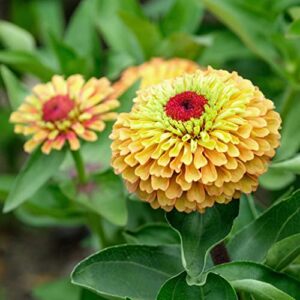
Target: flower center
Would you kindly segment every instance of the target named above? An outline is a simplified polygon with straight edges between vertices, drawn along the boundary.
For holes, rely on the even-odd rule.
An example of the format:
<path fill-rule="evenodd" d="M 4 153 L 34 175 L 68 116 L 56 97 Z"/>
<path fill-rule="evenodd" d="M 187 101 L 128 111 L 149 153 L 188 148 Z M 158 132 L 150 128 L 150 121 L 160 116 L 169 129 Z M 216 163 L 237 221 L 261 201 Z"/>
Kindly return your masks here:
<path fill-rule="evenodd" d="M 165 111 L 167 115 L 173 119 L 180 121 L 186 121 L 192 118 L 199 118 L 204 111 L 204 106 L 207 102 L 207 99 L 203 96 L 197 94 L 196 92 L 187 91 L 176 95 L 170 98 L 165 107 Z"/>
<path fill-rule="evenodd" d="M 43 120 L 47 122 L 52 122 L 66 119 L 67 118 L 70 111 L 74 108 L 75 104 L 67 95 L 58 95 L 53 97 L 44 103 L 42 110 L 43 112 Z"/>

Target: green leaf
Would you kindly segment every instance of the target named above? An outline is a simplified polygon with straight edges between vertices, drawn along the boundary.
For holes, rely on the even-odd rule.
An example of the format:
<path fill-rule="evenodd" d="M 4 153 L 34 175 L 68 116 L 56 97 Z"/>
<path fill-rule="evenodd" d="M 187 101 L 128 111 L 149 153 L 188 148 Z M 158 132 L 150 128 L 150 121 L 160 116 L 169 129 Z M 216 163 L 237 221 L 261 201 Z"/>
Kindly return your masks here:
<path fill-rule="evenodd" d="M 183 33 L 176 33 L 172 34 L 162 41 L 161 43 L 155 51 L 155 55 L 159 56 L 168 57 L 180 57 L 187 58 L 193 60 L 198 59 L 200 55 L 207 45 L 211 42 L 209 38 L 195 37 L 188 34 L 181 32 Z"/>
<path fill-rule="evenodd" d="M 146 19 L 134 15 L 125 11 L 121 11 L 120 16 L 122 20 L 125 24 L 133 33 L 137 40 L 140 46 L 143 51 L 145 59 L 149 59 L 152 55 L 153 51 L 161 41 L 161 35 L 157 26 Z"/>
<path fill-rule="evenodd" d="M 10 103 L 11 106 L 13 110 L 16 110 L 21 104 L 29 93 L 29 91 L 26 86 L 22 84 L 12 72 L 5 66 L 1 66 L 1 75 L 5 84 Z"/>
<path fill-rule="evenodd" d="M 266 257 L 266 264 L 273 268 L 274 269 L 280 271 L 282 270 L 292 263 L 300 254 L 300 233 L 298 233 L 290 236 L 274 244 L 269 250 Z"/>
<path fill-rule="evenodd" d="M 25 203 L 21 206 L 16 209 L 16 213 L 17 217 L 25 223 L 34 226 L 60 226 L 74 225 L 82 224 L 83 222 L 82 210 L 79 209 L 74 202 L 71 202 L 60 190 L 57 186 L 46 186 L 40 189 Z"/>
<path fill-rule="evenodd" d="M 287 31 L 287 37 L 290 38 L 299 38 L 300 34 L 300 19 L 293 21 L 292 23 L 289 27 Z"/>
<path fill-rule="evenodd" d="M 297 20 L 300 19 L 300 6 L 295 6 L 290 8 L 289 7 L 288 11 L 293 20 Z"/>
<path fill-rule="evenodd" d="M 120 177 L 116 176 L 111 169 L 110 169 L 102 173 L 94 176 L 90 178 L 89 182 L 83 185 L 78 185 L 68 182 L 62 185 L 62 188 L 65 194 L 91 211 L 96 213 L 102 216 L 112 223 L 123 227 L 127 222 L 127 218 L 126 197 L 123 189 L 123 185 Z"/>
<path fill-rule="evenodd" d="M 300 174 L 300 154 L 299 154 L 294 157 L 288 160 L 272 163 L 271 168 L 278 170 L 286 171 L 290 171 L 294 173 L 295 174 Z"/>
<path fill-rule="evenodd" d="M 55 72 L 55 71 L 42 63 L 37 56 L 31 53 L 22 52 L 18 51 L 0 51 L 0 62 L 11 66 L 20 71 L 26 73 L 30 73 L 37 76 L 43 80 L 49 80 Z"/>
<path fill-rule="evenodd" d="M 188 213 L 181 213 L 175 210 L 166 214 L 167 219 L 170 224 L 179 234 L 181 239 L 182 255 L 183 264 L 189 276 L 194 280 L 199 280 L 201 275 L 204 270 L 208 254 L 211 249 L 228 235 L 232 227 L 235 218 L 238 214 L 239 206 L 239 201 L 233 201 L 227 205 L 221 204 L 217 204 L 212 207 L 207 209 L 203 215 L 198 212 Z"/>
<path fill-rule="evenodd" d="M 165 246 L 157 247 L 153 246 L 131 245 L 125 245 L 108 248 L 93 255 L 78 264 L 72 274 L 72 283 L 91 290 L 103 296 L 114 296 L 123 299 L 127 297 L 133 300 L 153 300 L 162 284 L 168 279 L 182 271 L 182 267 L 180 261 L 180 252 L 178 247 L 170 246 Z"/>
<path fill-rule="evenodd" d="M 245 62 L 245 59 L 253 57 L 252 53 L 251 53 L 233 33 L 226 31 L 219 31 L 211 33 L 208 37 L 213 41 L 210 41 L 210 45 L 204 49 L 203 53 L 201 56 L 201 65 L 212 65 L 216 68 L 221 68 L 225 66 L 228 61 L 232 61 L 234 60 L 241 59 Z M 220 48 L 223 51 L 219 51 Z"/>
<path fill-rule="evenodd" d="M 63 278 L 52 282 L 43 284 L 34 289 L 33 292 L 34 299 L 39 300 L 64 300 L 68 299 L 73 300 L 80 300 L 81 289 L 79 287 L 72 285 L 69 278 Z"/>
<path fill-rule="evenodd" d="M 269 190 L 279 190 L 284 188 L 291 184 L 296 178 L 296 176 L 291 172 L 281 170 L 273 168 L 269 168 L 267 172 L 261 176 L 260 175 L 259 181 L 262 187 Z"/>
<path fill-rule="evenodd" d="M 249 3 L 247 6 L 247 2 L 232 0 L 225 1 L 221 0 L 203 0 L 205 7 L 219 19 L 229 27 L 232 31 L 236 33 L 249 49 L 269 63 L 274 69 L 282 74 L 282 61 L 275 48 L 272 44 L 270 39 L 275 21 L 276 12 L 272 11 L 270 4 L 268 10 L 265 8 L 259 9 L 260 2 L 251 9 L 249 9 Z"/>
<path fill-rule="evenodd" d="M 88 290 L 82 289 L 80 300 L 105 300 L 108 298 L 104 298 L 96 294 L 91 292 Z M 72 300 L 74 299 L 69 299 Z"/>
<path fill-rule="evenodd" d="M 122 112 L 129 112 L 131 109 L 133 105 L 133 100 L 136 96 L 136 93 L 140 86 L 141 80 L 139 79 L 133 83 L 123 94 L 119 97 L 120 105 L 117 110 L 117 112 L 121 113 Z"/>
<path fill-rule="evenodd" d="M 203 7 L 200 0 L 188 0 L 190 1 L 182 0 L 175 0 L 172 6 L 162 20 L 161 26 L 163 33 L 167 36 L 175 32 L 179 32 L 194 33 L 200 24 L 203 13 Z"/>
<path fill-rule="evenodd" d="M 96 30 L 95 21 L 97 9 L 97 2 L 94 0 L 86 0 L 81 2 L 75 11 L 68 25 L 66 32 L 64 41 L 68 45 L 76 52 L 81 56 L 92 55 L 94 51 L 95 47 L 95 42 L 97 38 L 97 34 Z M 92 61 L 93 56 L 88 58 Z M 80 34 L 77 33 L 80 32 Z"/>
<path fill-rule="evenodd" d="M 170 279 L 162 286 L 156 299 L 159 300 L 184 300 L 182 299 L 191 300 L 214 300 L 218 299 L 227 300 L 238 300 L 237 296 L 234 290 L 231 286 L 226 280 L 219 276 L 215 274 L 211 273 L 208 274 L 206 282 L 203 286 L 191 285 L 193 286 L 188 285 L 186 281 L 186 273 L 184 272 L 177 276 Z"/>
<path fill-rule="evenodd" d="M 235 260 L 245 260 L 262 261 L 264 260 L 269 249 L 274 243 L 290 235 L 299 233 L 300 223 L 300 191 L 297 191 L 288 198 L 278 202 L 266 211 L 250 224 L 240 231 L 229 241 L 228 246 L 231 258 Z"/>
<path fill-rule="evenodd" d="M 298 300 L 300 295 L 300 282 L 282 273 L 279 273 L 274 271 L 268 267 L 257 263 L 240 261 L 241 262 L 234 262 L 218 265 L 209 270 L 209 272 L 213 272 L 225 278 L 227 281 L 231 282 L 239 280 L 249 279 L 261 281 L 267 283 L 288 294 Z M 272 298 L 275 300 L 278 298 Z"/>
<path fill-rule="evenodd" d="M 7 198 L 8 194 L 12 187 L 14 179 L 14 177 L 10 175 L 0 175 L 0 201 L 1 201 Z"/>
<path fill-rule="evenodd" d="M 34 18 L 35 18 L 36 28 L 40 36 L 44 43 L 49 44 L 49 36 L 54 36 L 57 38 L 61 38 L 63 34 L 64 28 L 64 19 L 63 2 L 59 0 L 44 0 L 42 1 L 33 1 L 29 4 L 31 4 Z"/>
<path fill-rule="evenodd" d="M 0 41 L 4 46 L 6 48 L 13 50 L 29 52 L 33 51 L 35 47 L 35 43 L 34 39 L 30 33 L 23 29 L 13 24 L 6 21 L 0 21 Z"/>
<path fill-rule="evenodd" d="M 256 280 L 250 279 L 245 279 L 241 280 L 238 280 L 230 282 L 237 291 L 250 293 L 251 295 L 255 296 L 255 299 L 260 300 L 292 300 L 296 299 L 292 297 L 271 285 L 271 284 Z"/>
<path fill-rule="evenodd" d="M 162 16 L 166 15 L 172 6 L 174 4 L 175 0 L 163 0 L 165 1 L 157 0 L 150 0 L 144 3 L 143 4 L 143 11 L 146 16 L 152 19 L 158 20 L 162 18 Z"/>
<path fill-rule="evenodd" d="M 52 50 L 55 56 L 60 67 L 60 72 L 67 76 L 71 75 L 78 72 L 79 68 L 80 69 L 82 74 L 86 74 L 87 70 L 87 63 L 84 58 L 79 57 L 75 50 L 73 49 L 68 45 L 59 39 L 58 40 L 55 36 L 51 36 L 49 40 L 51 44 Z"/>
<path fill-rule="evenodd" d="M 252 195 L 248 195 L 242 194 L 241 198 L 240 199 L 240 205 L 238 217 L 235 219 L 232 230 L 230 234 L 232 235 L 246 226 L 258 217 L 258 213 L 257 213 L 253 197 Z"/>
<path fill-rule="evenodd" d="M 18 175 L 15 180 L 12 188 L 5 203 L 3 212 L 9 212 L 17 207 L 32 196 L 58 169 L 65 157 L 65 151 L 54 151 L 49 155 L 45 155 L 38 149 L 30 156 Z"/>
<path fill-rule="evenodd" d="M 178 244 L 179 246 L 180 240 L 178 234 L 173 230 L 166 224 L 162 223 L 155 223 L 151 224 L 147 224 L 142 226 L 133 232 L 128 230 L 123 233 L 128 243 L 138 244 L 151 245 L 163 245 Z"/>
<path fill-rule="evenodd" d="M 295 93 L 297 94 L 293 94 L 293 99 L 292 103 L 290 103 L 288 111 L 285 119 L 284 120 L 281 132 L 282 136 L 281 141 L 281 145 L 277 152 L 276 158 L 279 160 L 284 160 L 292 157 L 297 153 L 300 148 L 300 139 L 299 122 L 298 118 L 300 113 L 300 101 L 297 101 L 298 97 L 300 97 L 300 93 Z"/>
<path fill-rule="evenodd" d="M 144 55 L 142 50 L 136 38 L 132 32 L 126 27 L 120 18 L 119 13 L 121 11 L 127 11 L 133 14 L 138 15 L 140 14 L 138 6 L 136 0 L 129 0 L 125 1 L 113 0 L 108 1 L 106 0 L 98 0 L 98 15 L 96 19 L 96 23 L 97 27 L 100 31 L 105 41 L 109 46 L 113 52 L 120 53 L 127 53 L 137 61 L 135 62 L 142 62 L 144 59 Z"/>

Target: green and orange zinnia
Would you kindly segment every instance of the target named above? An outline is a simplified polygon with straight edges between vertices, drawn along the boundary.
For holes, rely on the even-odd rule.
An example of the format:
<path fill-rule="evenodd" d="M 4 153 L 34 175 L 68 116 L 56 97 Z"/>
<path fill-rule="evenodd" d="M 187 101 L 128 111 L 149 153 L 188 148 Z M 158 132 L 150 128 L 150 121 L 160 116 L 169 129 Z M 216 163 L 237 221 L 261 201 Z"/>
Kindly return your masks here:
<path fill-rule="evenodd" d="M 215 70 L 209 67 L 205 70 L 200 70 L 193 74 L 187 74 L 141 90 L 134 100 L 135 104 L 131 112 L 119 114 L 112 133 L 112 164 L 117 174 L 121 174 L 130 192 L 136 192 L 141 199 L 150 203 L 153 208 L 161 207 L 168 212 L 174 208 L 180 211 L 190 212 L 196 210 L 202 212 L 216 203 L 225 203 L 240 197 L 241 193 L 250 193 L 257 188 L 259 175 L 266 171 L 269 160 L 273 157 L 280 138 L 279 130 L 281 122 L 279 114 L 275 112 L 273 102 L 265 98 L 261 91 L 248 80 L 242 78 L 235 72 L 231 73 L 223 70 Z"/>
<path fill-rule="evenodd" d="M 118 101 L 110 96 L 113 90 L 109 81 L 105 78 L 98 79 L 92 78 L 86 82 L 81 75 L 73 75 L 65 80 L 62 76 L 55 75 L 50 82 L 43 84 L 39 84 L 34 87 L 32 95 L 28 95 L 17 111 L 13 112 L 10 118 L 11 122 L 16 123 L 14 132 L 32 136 L 25 144 L 24 148 L 26 152 L 32 152 L 37 146 L 42 145 L 41 149 L 43 153 L 48 154 L 54 149 L 59 150 L 68 142 L 71 150 L 78 150 L 80 146 L 79 138 L 88 141 L 94 141 L 98 138 L 96 132 L 100 132 L 104 130 L 105 126 L 105 121 L 116 119 L 116 113 L 110 111 L 119 105 Z"/>

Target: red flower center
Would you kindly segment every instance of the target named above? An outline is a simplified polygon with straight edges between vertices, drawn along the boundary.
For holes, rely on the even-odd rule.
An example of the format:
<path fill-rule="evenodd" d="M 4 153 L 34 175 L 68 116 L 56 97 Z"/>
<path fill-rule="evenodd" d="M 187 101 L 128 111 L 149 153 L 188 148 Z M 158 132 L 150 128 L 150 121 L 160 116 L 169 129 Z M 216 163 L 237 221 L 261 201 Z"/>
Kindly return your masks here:
<path fill-rule="evenodd" d="M 170 98 L 165 107 L 166 114 L 173 119 L 180 121 L 186 121 L 192 118 L 199 118 L 204 111 L 204 106 L 207 102 L 207 99 L 203 96 L 197 94 L 197 93 L 189 91 L 181 93 Z"/>
<path fill-rule="evenodd" d="M 42 110 L 43 112 L 43 120 L 47 122 L 52 122 L 66 119 L 67 118 L 70 111 L 74 108 L 75 104 L 67 95 L 58 95 L 53 97 L 44 103 Z"/>

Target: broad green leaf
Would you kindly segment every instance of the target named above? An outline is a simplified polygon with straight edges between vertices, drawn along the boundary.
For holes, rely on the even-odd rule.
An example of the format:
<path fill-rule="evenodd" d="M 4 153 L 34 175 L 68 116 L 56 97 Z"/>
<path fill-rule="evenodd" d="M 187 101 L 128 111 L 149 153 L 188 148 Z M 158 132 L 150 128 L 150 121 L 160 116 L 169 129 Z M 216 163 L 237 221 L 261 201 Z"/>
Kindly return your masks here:
<path fill-rule="evenodd" d="M 203 53 L 200 60 L 201 65 L 212 65 L 216 68 L 222 68 L 229 61 L 240 59 L 244 61 L 248 58 L 251 58 L 253 55 L 242 43 L 233 33 L 226 31 L 222 31 L 218 32 L 214 32 L 209 35 L 212 41 L 210 41 L 210 45 L 204 49 Z M 223 51 L 219 51 L 220 48 Z"/>
<path fill-rule="evenodd" d="M 20 51 L 31 52 L 33 51 L 35 47 L 35 43 L 34 39 L 30 33 L 23 29 L 13 24 L 6 21 L 0 21 L 0 44 L 3 44 L 5 48 L 12 50 Z"/>
<path fill-rule="evenodd" d="M 63 161 L 65 157 L 65 151 L 53 151 L 51 154 L 47 155 L 44 154 L 38 149 L 30 156 L 18 175 L 15 180 L 12 188 L 5 203 L 3 212 L 9 212 L 17 207 L 32 196 L 33 196 L 36 191 L 57 171 Z"/>
<path fill-rule="evenodd" d="M 266 189 L 271 190 L 279 190 L 284 188 L 291 184 L 296 178 L 296 176 L 291 172 L 281 170 L 273 168 L 269 168 L 268 171 L 259 178 L 260 185 Z"/>
<path fill-rule="evenodd" d="M 49 36 L 54 36 L 57 38 L 61 38 L 63 34 L 64 26 L 64 21 L 63 2 L 60 0 L 44 0 L 42 1 L 36 0 L 31 3 L 31 5 L 36 24 L 36 28 L 40 36 L 44 43 L 49 44 Z"/>
<path fill-rule="evenodd" d="M 244 280 L 240 280 L 232 281 L 231 283 L 234 288 L 238 291 L 250 293 L 252 295 L 258 300 L 292 300 L 296 299 L 292 297 L 271 285 L 271 284 L 256 280 L 250 279 L 242 279 Z"/>
<path fill-rule="evenodd" d="M 107 298 L 102 297 L 85 289 L 82 289 L 80 298 L 78 299 L 83 300 L 107 300 Z M 72 300 L 74 299 L 69 299 Z"/>
<path fill-rule="evenodd" d="M 78 70 L 81 70 L 81 74 L 86 74 L 88 68 L 87 63 L 87 62 L 83 57 L 79 57 L 79 56 L 75 51 L 75 50 L 65 43 L 54 36 L 51 36 L 50 39 L 52 50 L 60 66 L 60 72 L 67 76 L 71 75 L 78 72 Z"/>
<path fill-rule="evenodd" d="M 150 0 L 146 2 L 144 2 L 142 7 L 144 14 L 148 17 L 152 19 L 158 20 L 162 18 L 165 14 L 166 15 L 172 6 L 174 4 L 175 0 L 163 0 L 165 1 L 157 0 Z"/>
<path fill-rule="evenodd" d="M 300 19 L 298 19 L 294 21 L 290 26 L 287 31 L 287 37 L 292 38 L 299 38 L 300 34 Z"/>
<path fill-rule="evenodd" d="M 297 264 L 292 264 L 285 269 L 284 272 L 285 273 L 297 280 L 300 281 L 300 263 L 295 263 Z"/>
<path fill-rule="evenodd" d="M 289 7 L 288 11 L 293 20 L 297 20 L 300 19 L 300 6 L 295 6 L 290 8 Z"/>
<path fill-rule="evenodd" d="M 132 14 L 136 15 L 140 15 L 139 9 L 136 1 L 134 0 L 121 1 L 117 0 L 98 0 L 98 15 L 96 20 L 96 24 L 102 35 L 105 41 L 114 52 L 119 53 L 128 53 L 137 62 L 141 62 L 144 60 L 144 56 L 143 51 L 140 46 L 135 36 L 124 24 L 119 15 L 120 11 L 126 11 Z"/>
<path fill-rule="evenodd" d="M 209 270 L 209 272 L 213 272 L 221 276 L 230 282 L 238 280 L 250 279 L 255 280 L 261 281 L 269 284 L 284 292 L 298 300 L 300 295 L 300 282 L 290 277 L 285 274 L 276 272 L 270 268 L 260 264 L 252 262 L 247 262 L 241 261 L 239 262 L 234 262 L 218 265 Z M 275 300 L 278 298 L 272 298 Z"/>
<path fill-rule="evenodd" d="M 239 201 L 233 201 L 227 205 L 221 204 L 217 204 L 212 207 L 207 209 L 203 215 L 198 212 L 189 213 L 189 214 L 179 212 L 175 210 L 166 214 L 167 219 L 170 224 L 179 234 L 181 239 L 182 255 L 183 264 L 189 276 L 194 280 L 199 280 L 201 275 L 204 270 L 208 253 L 215 245 L 224 240 L 231 230 L 235 218 L 238 214 L 239 206 Z"/>
<path fill-rule="evenodd" d="M 49 80 L 56 71 L 47 66 L 41 62 L 37 56 L 31 53 L 22 52 L 18 51 L 0 51 L 0 62 L 8 65 L 22 72 L 26 73 L 30 73 L 37 76 L 43 80 Z"/>
<path fill-rule="evenodd" d="M 229 241 L 228 246 L 231 258 L 235 260 L 245 260 L 262 261 L 264 260 L 269 249 L 274 243 L 290 235 L 299 233 L 300 223 L 300 190 L 299 190 L 286 199 L 278 202 L 266 211 L 250 224 L 240 231 Z"/>
<path fill-rule="evenodd" d="M 89 59 L 93 60 L 92 56 L 95 49 L 95 43 L 97 40 L 97 34 L 96 30 L 95 21 L 97 9 L 97 4 L 96 0 L 83 0 L 79 5 L 75 11 L 67 27 L 65 38 L 65 43 L 71 47 L 76 52 L 81 56 L 90 55 Z M 100 53 L 100 49 L 98 46 L 98 50 Z"/>
<path fill-rule="evenodd" d="M 119 113 L 124 112 L 129 112 L 131 109 L 133 105 L 133 100 L 136 96 L 136 93 L 140 86 L 141 82 L 141 80 L 139 79 L 131 85 L 119 98 L 120 105 L 117 110 Z"/>
<path fill-rule="evenodd" d="M 77 285 L 95 292 L 103 296 L 114 296 L 123 299 L 127 297 L 133 300 L 153 300 L 162 284 L 167 280 L 182 271 L 182 267 L 180 261 L 180 252 L 178 247 L 172 246 L 165 246 L 157 247 L 153 246 L 131 245 L 124 245 L 108 248 L 93 255 L 78 264 L 72 274 L 72 282 Z"/>
<path fill-rule="evenodd" d="M 299 154 L 294 157 L 288 160 L 272 163 L 271 168 L 278 170 L 294 172 L 292 173 L 296 174 L 300 174 L 300 154 Z"/>
<path fill-rule="evenodd" d="M 296 92 L 291 94 L 291 102 L 288 101 L 288 104 L 284 105 L 281 110 L 281 114 L 286 117 L 284 117 L 284 121 L 282 125 L 281 136 L 282 134 L 281 141 L 281 145 L 277 151 L 276 158 L 278 160 L 285 160 L 290 158 L 296 154 L 300 148 L 300 131 L 298 130 L 299 126 L 299 122 L 298 120 L 300 112 L 300 101 L 296 101 L 300 96 L 300 92 Z"/>
<path fill-rule="evenodd" d="M 194 60 L 198 59 L 200 55 L 205 48 L 210 42 L 210 39 L 203 38 L 199 37 L 195 37 L 183 32 L 181 33 L 176 33 L 172 34 L 162 41 L 158 47 L 155 51 L 155 55 L 159 56 L 170 57 L 182 57 Z"/>
<path fill-rule="evenodd" d="M 175 32 L 179 32 L 194 33 L 199 25 L 203 14 L 203 7 L 201 1 L 197 0 L 175 0 L 172 5 L 170 9 L 167 13 L 162 19 L 161 26 L 163 33 L 167 36 Z"/>
<path fill-rule="evenodd" d="M 269 250 L 266 257 L 266 264 L 273 268 L 274 269 L 280 271 L 282 270 L 292 263 L 300 254 L 300 233 L 298 233 L 290 236 L 274 244 Z"/>
<path fill-rule="evenodd" d="M 110 52 L 112 53 L 108 53 L 106 72 L 107 77 L 111 79 L 115 79 L 119 78 L 120 73 L 126 68 L 135 64 L 135 59 L 127 53 L 120 52 L 118 53 Z"/>
<path fill-rule="evenodd" d="M 124 23 L 130 30 L 136 38 L 140 46 L 143 51 L 145 59 L 149 59 L 152 55 L 154 50 L 161 41 L 162 38 L 159 30 L 157 26 L 153 23 L 144 18 L 139 17 L 125 11 L 121 11 L 119 15 Z"/>
<path fill-rule="evenodd" d="M 1 66 L 1 75 L 5 84 L 10 103 L 11 106 L 13 110 L 16 110 L 21 104 L 29 93 L 29 91 L 26 87 L 26 86 L 22 84 L 12 72 L 5 66 Z"/>
<path fill-rule="evenodd" d="M 45 186 L 39 190 L 25 203 L 21 206 L 16 209 L 16 213 L 17 217 L 25 223 L 34 226 L 56 226 L 60 225 L 62 226 L 82 224 L 83 222 L 82 209 L 79 209 L 74 202 L 70 201 L 60 190 L 57 186 Z"/>
<path fill-rule="evenodd" d="M 214 300 L 218 299 L 227 300 L 238 300 L 237 296 L 234 290 L 230 284 L 223 278 L 215 274 L 211 273 L 208 274 L 206 282 L 203 286 L 193 285 L 191 286 L 187 284 L 186 279 L 186 273 L 184 272 L 177 276 L 170 279 L 162 286 L 156 299 L 159 300 L 184 300 L 182 299 L 191 300 Z"/>
<path fill-rule="evenodd" d="M 252 195 L 248 195 L 242 194 L 240 201 L 239 213 L 237 217 L 234 222 L 232 230 L 230 234 L 232 235 L 246 226 L 258 217 L 258 213 L 255 206 L 254 200 Z"/>
<path fill-rule="evenodd" d="M 106 172 L 92 176 L 86 184 L 77 184 L 77 185 L 68 182 L 62 185 L 62 188 L 65 194 L 91 211 L 96 213 L 102 216 L 114 224 L 121 226 L 125 225 L 127 221 L 126 197 L 123 188 L 122 180 L 114 174 L 112 170 L 107 170 Z"/>
<path fill-rule="evenodd" d="M 180 244 L 180 240 L 178 234 L 173 230 L 166 224 L 162 223 L 155 223 L 151 224 L 147 224 L 142 226 L 133 232 L 128 230 L 124 232 L 124 236 L 128 243 L 138 244 L 151 245 L 157 245 Z"/>
<path fill-rule="evenodd" d="M 231 0 L 226 1 L 220 0 L 203 0 L 205 7 L 219 19 L 229 27 L 232 31 L 236 33 L 239 37 L 246 45 L 246 46 L 256 54 L 265 60 L 276 70 L 282 74 L 283 70 L 279 67 L 282 61 L 270 39 L 274 22 L 276 17 L 271 10 L 261 10 L 255 7 L 257 9 L 249 9 L 246 2 Z"/>
<path fill-rule="evenodd" d="M 34 299 L 39 300 L 67 300 L 65 299 L 74 300 L 80 300 L 81 289 L 79 287 L 72 285 L 69 278 L 64 278 L 51 282 L 43 284 L 34 289 L 32 293 L 34 297 Z"/>
<path fill-rule="evenodd" d="M 6 199 L 12 187 L 14 179 L 14 177 L 10 175 L 1 175 L 0 178 L 0 200 L 2 203 L 2 200 Z"/>

